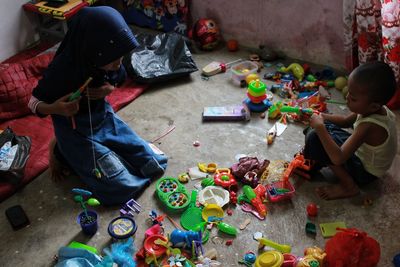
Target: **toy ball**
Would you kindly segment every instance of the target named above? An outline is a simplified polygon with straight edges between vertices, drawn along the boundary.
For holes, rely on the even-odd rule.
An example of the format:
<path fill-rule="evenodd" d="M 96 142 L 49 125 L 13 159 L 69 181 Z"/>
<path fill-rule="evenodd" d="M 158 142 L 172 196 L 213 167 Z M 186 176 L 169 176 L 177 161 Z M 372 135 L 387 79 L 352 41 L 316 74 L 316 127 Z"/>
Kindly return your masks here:
<path fill-rule="evenodd" d="M 348 93 L 348 86 L 344 86 L 346 87 L 343 87 L 342 92 L 343 97 L 346 98 Z"/>
<path fill-rule="evenodd" d="M 318 208 L 316 204 L 312 203 L 311 203 L 309 204 L 308 204 L 306 209 L 307 213 L 307 215 L 313 217 L 317 216 L 318 212 Z"/>
<path fill-rule="evenodd" d="M 231 39 L 227 41 L 227 47 L 228 51 L 232 52 L 236 52 L 238 49 L 238 41 L 234 39 Z"/>
<path fill-rule="evenodd" d="M 335 88 L 339 90 L 342 90 L 347 84 L 347 79 L 345 77 L 341 76 L 340 76 L 338 77 L 337 77 L 334 83 L 335 84 Z"/>
<path fill-rule="evenodd" d="M 197 42 L 201 49 L 206 50 L 213 50 L 218 44 L 220 40 L 220 32 L 218 27 L 214 20 L 211 19 L 201 18 L 194 24 L 193 33 L 193 39 Z"/>
<path fill-rule="evenodd" d="M 260 79 L 260 78 L 257 74 L 253 73 L 248 75 L 247 75 L 245 79 L 248 85 L 249 83 L 250 85 L 250 82 L 258 79 L 259 81 Z"/>

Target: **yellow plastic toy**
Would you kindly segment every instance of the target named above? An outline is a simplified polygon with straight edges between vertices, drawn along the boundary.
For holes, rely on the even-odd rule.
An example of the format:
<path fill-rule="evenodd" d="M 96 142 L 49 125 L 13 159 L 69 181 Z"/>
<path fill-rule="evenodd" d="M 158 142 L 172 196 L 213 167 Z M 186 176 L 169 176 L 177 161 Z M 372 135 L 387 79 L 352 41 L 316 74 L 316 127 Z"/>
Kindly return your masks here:
<path fill-rule="evenodd" d="M 265 252 L 256 258 L 255 267 L 278 267 L 282 266 L 283 262 L 284 262 L 284 258 L 283 254 L 277 251 L 269 251 Z"/>
<path fill-rule="evenodd" d="M 291 246 L 283 244 L 279 244 L 268 239 L 264 238 L 260 238 L 259 240 L 258 238 L 259 245 L 259 249 L 264 248 L 262 247 L 267 246 L 275 249 L 283 253 L 290 253 L 291 251 Z"/>
<path fill-rule="evenodd" d="M 204 220 L 204 221 L 208 222 L 208 218 L 212 216 L 216 217 L 217 218 L 223 218 L 224 214 L 224 212 L 222 208 L 219 205 L 215 204 L 206 204 L 202 211 L 202 217 Z"/>
<path fill-rule="evenodd" d="M 249 84 L 250 84 L 250 82 L 258 79 L 259 81 L 260 77 L 256 74 L 254 73 L 250 73 L 252 74 L 247 75 L 245 81 L 246 79 L 246 83 Z"/>
<path fill-rule="evenodd" d="M 305 249 L 304 253 L 305 257 L 304 257 L 298 262 L 296 267 L 309 267 L 313 264 L 310 264 L 311 262 L 316 261 L 319 263 L 319 266 L 324 266 L 324 263 L 326 255 L 327 255 L 321 248 L 314 246 L 315 247 L 310 247 Z"/>
<path fill-rule="evenodd" d="M 279 71 L 287 73 L 288 71 L 292 72 L 295 77 L 300 81 L 302 81 L 304 77 L 304 70 L 302 66 L 300 64 L 296 63 L 291 63 L 287 68 L 283 67 L 279 69 Z"/>
<path fill-rule="evenodd" d="M 346 85 L 347 87 L 347 79 L 345 77 L 341 76 L 340 76 L 336 78 L 334 82 L 335 88 L 341 91 Z"/>

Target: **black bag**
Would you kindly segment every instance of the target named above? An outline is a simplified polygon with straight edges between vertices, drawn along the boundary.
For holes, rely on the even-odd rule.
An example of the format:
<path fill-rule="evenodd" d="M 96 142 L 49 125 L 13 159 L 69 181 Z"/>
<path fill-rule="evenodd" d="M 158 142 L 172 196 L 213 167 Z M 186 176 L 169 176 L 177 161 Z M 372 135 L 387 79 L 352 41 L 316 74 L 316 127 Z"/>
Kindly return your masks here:
<path fill-rule="evenodd" d="M 26 136 L 17 136 L 9 127 L 0 134 L 0 175 L 1 181 L 7 181 L 15 185 L 21 181 L 24 176 L 24 170 L 29 156 L 31 144 L 31 139 Z"/>
<path fill-rule="evenodd" d="M 140 45 L 132 51 L 131 56 L 124 58 L 124 65 L 126 68 L 128 75 L 132 77 L 135 81 L 145 83 L 151 83 L 160 82 L 188 75 L 192 72 L 199 70 L 191 57 L 191 53 L 183 36 L 176 33 L 163 33 L 154 36 L 150 34 L 139 34 L 135 36 Z"/>

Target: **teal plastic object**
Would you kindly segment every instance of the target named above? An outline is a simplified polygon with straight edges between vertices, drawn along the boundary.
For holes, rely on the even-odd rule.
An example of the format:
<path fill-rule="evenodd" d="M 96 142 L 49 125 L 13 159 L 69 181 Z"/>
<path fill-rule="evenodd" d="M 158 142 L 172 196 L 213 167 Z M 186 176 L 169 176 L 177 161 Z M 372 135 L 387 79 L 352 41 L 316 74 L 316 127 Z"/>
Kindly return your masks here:
<path fill-rule="evenodd" d="M 162 203 L 167 207 L 168 211 L 173 212 L 182 212 L 188 207 L 190 202 L 190 198 L 185 186 L 180 183 L 177 178 L 171 177 L 163 177 L 157 181 L 156 186 L 156 194 Z"/>

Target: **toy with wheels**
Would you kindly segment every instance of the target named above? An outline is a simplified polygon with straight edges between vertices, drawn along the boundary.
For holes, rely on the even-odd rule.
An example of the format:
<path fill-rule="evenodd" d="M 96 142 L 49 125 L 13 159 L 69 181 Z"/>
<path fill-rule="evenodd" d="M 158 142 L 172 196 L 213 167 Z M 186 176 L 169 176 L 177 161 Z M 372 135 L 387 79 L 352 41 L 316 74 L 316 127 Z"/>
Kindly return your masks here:
<path fill-rule="evenodd" d="M 164 203 L 169 211 L 174 212 L 179 212 L 185 210 L 188 206 L 190 202 L 190 198 L 186 189 L 176 178 L 170 177 L 165 177 L 158 180 L 156 186 L 156 194 L 160 200 Z"/>
<path fill-rule="evenodd" d="M 214 177 L 214 181 L 215 185 L 220 186 L 228 190 L 233 191 L 237 191 L 237 182 L 231 172 L 229 168 L 218 168 L 215 173 Z"/>

